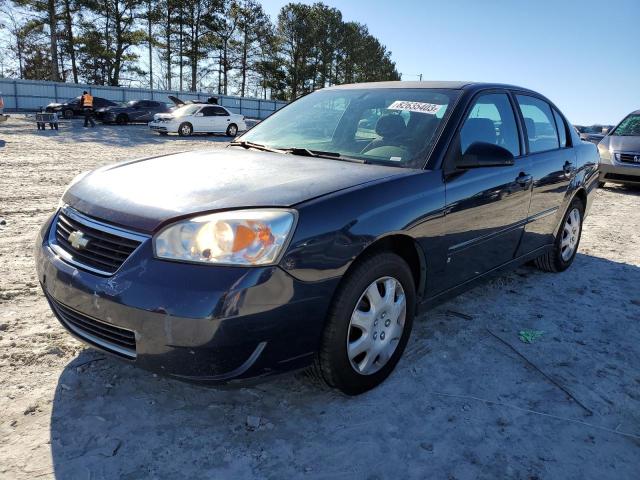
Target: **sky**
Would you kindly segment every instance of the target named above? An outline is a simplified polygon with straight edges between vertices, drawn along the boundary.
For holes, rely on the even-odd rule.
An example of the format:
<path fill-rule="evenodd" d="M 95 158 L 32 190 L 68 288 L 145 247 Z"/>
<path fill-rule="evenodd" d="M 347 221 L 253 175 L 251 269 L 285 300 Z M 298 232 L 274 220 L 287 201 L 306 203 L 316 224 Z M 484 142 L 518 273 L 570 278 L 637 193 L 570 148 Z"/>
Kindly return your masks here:
<path fill-rule="evenodd" d="M 367 25 L 370 31 L 389 49 L 404 80 L 417 80 L 420 72 L 425 80 L 465 80 L 507 83 L 529 88 L 546 96 L 559 107 L 572 123 L 582 125 L 617 123 L 630 112 L 640 108 L 640 0 L 530 0 L 323 0 L 325 4 L 340 9 L 345 21 L 357 21 Z M 288 1 L 276 0 L 262 0 L 263 8 L 275 20 L 280 9 Z"/>

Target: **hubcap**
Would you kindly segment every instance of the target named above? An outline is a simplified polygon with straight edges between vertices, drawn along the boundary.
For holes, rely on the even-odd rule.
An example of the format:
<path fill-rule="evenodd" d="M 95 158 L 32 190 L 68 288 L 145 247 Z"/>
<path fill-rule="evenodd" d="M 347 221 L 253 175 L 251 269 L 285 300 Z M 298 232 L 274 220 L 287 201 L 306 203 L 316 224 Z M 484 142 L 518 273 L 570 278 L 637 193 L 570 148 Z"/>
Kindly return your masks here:
<path fill-rule="evenodd" d="M 190 130 L 188 126 L 186 125 L 182 127 L 182 133 L 186 135 L 189 134 Z"/>
<path fill-rule="evenodd" d="M 580 213 L 578 209 L 574 207 L 568 215 L 563 228 L 561 243 L 561 254 L 562 258 L 566 263 L 572 256 L 576 249 L 580 235 Z"/>
<path fill-rule="evenodd" d="M 377 372 L 386 365 L 396 349 L 404 329 L 406 313 L 406 298 L 402 285 L 394 277 L 382 277 L 370 284 L 361 295 L 351 316 L 347 339 L 347 352 L 351 365 L 356 372 L 365 375 L 370 375 Z"/>
<path fill-rule="evenodd" d="M 229 132 L 231 136 L 235 136 L 237 132 L 237 131 L 236 127 L 233 127 L 233 126 L 229 128 Z"/>

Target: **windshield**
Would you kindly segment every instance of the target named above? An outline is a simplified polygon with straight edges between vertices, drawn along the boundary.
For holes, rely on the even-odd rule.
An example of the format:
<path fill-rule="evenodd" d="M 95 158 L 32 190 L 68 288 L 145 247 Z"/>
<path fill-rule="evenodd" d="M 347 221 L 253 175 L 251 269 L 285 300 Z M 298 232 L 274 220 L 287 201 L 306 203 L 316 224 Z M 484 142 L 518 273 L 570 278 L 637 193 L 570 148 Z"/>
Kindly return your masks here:
<path fill-rule="evenodd" d="M 640 114 L 633 114 L 626 117 L 615 129 L 610 135 L 617 136 L 640 136 Z"/>
<path fill-rule="evenodd" d="M 185 105 L 175 109 L 172 113 L 176 116 L 181 116 L 190 115 L 196 112 L 200 107 L 199 105 L 195 105 L 191 104 L 189 105 Z"/>
<path fill-rule="evenodd" d="M 422 89 L 333 89 L 321 90 L 303 97 L 278 111 L 246 133 L 239 140 L 278 149 L 304 149 L 338 158 L 338 156 L 353 158 L 369 163 L 378 163 L 410 168 L 422 168 L 432 147 L 443 120 L 459 92 L 452 90 Z"/>

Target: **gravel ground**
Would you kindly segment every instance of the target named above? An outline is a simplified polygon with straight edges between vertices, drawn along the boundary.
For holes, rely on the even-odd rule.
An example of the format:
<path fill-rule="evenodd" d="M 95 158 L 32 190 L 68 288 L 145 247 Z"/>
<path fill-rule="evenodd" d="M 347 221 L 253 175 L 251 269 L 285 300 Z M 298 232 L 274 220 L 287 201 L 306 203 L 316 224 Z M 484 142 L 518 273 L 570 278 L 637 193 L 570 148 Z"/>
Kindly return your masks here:
<path fill-rule="evenodd" d="M 158 377 L 85 347 L 69 336 L 53 317 L 37 285 L 32 254 L 35 232 L 56 206 L 65 186 L 77 173 L 122 159 L 183 150 L 224 147 L 224 137 L 159 138 L 142 126 L 82 128 L 80 122 L 64 125 L 59 132 L 37 132 L 35 126 L 15 117 L 0 126 L 0 220 L 0 265 L 0 479 L 55 478 L 283 478 L 584 479 L 639 479 L 640 468 L 640 192 L 614 187 L 598 190 L 574 266 L 563 274 L 545 274 L 527 266 L 495 279 L 423 315 L 416 323 L 405 357 L 382 387 L 353 399 L 322 387 L 304 374 L 288 375 L 258 386 L 231 390 L 201 388 Z M 517 338 L 523 328 L 545 332 L 535 343 L 525 344 Z"/>

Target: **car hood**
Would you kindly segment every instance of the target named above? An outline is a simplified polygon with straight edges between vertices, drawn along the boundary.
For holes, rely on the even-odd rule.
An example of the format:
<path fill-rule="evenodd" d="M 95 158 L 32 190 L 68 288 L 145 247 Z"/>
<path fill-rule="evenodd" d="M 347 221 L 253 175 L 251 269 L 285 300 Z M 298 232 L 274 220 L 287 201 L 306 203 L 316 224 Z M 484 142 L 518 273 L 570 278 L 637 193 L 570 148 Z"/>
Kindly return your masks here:
<path fill-rule="evenodd" d="M 103 168 L 90 173 L 68 188 L 63 198 L 63 202 L 90 216 L 142 232 L 152 232 L 171 219 L 211 211 L 248 207 L 289 207 L 304 201 L 343 189 L 393 176 L 408 175 L 417 171 L 402 168 L 361 164 L 328 159 L 243 150 L 234 147 L 210 151 L 190 152 L 137 160 Z"/>
<path fill-rule="evenodd" d="M 601 144 L 612 151 L 619 152 L 636 152 L 640 153 L 640 136 L 622 136 L 608 135 L 602 140 Z"/>

